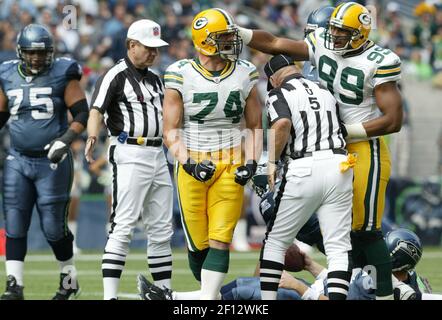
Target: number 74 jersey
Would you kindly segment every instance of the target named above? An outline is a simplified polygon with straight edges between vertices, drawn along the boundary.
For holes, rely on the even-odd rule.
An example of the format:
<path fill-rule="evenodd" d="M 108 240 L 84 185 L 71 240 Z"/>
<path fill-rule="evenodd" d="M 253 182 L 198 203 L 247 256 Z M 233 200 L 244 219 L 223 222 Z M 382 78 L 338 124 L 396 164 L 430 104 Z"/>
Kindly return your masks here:
<path fill-rule="evenodd" d="M 324 40 L 325 28 L 318 28 L 315 32 L 306 37 L 305 41 L 308 45 L 310 61 L 317 67 L 320 82 L 334 95 L 339 105 L 339 113 L 342 121 L 347 124 L 351 124 L 363 122 L 379 117 L 381 113 L 376 104 L 373 91 L 376 86 L 386 82 L 395 82 L 400 80 L 401 68 L 401 62 L 399 57 L 392 51 L 378 46 L 371 41 L 367 43 L 365 49 L 358 50 L 350 55 L 341 56 L 324 47 Z"/>
<path fill-rule="evenodd" d="M 241 59 L 236 62 L 228 62 L 224 69 L 218 74 L 213 74 L 202 67 L 197 59 L 183 59 L 169 66 L 164 74 L 165 89 L 174 89 L 180 92 L 183 100 L 184 112 L 183 126 L 184 132 L 184 140 L 188 149 L 196 151 L 213 151 L 230 148 L 240 145 L 241 140 L 240 123 L 243 117 L 246 100 L 251 90 L 258 80 L 259 75 L 254 64 Z"/>

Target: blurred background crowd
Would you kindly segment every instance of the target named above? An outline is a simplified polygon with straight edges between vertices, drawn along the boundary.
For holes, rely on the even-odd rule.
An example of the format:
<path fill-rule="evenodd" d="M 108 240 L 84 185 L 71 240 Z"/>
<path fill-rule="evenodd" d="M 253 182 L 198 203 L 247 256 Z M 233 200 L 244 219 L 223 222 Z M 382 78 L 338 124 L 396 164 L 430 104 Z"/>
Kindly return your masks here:
<path fill-rule="evenodd" d="M 155 67 L 155 72 L 162 74 L 168 65 L 180 59 L 192 57 L 194 52 L 189 27 L 196 13 L 209 7 L 220 7 L 231 13 L 239 25 L 251 28 L 261 28 L 286 37 L 302 38 L 307 17 L 310 12 L 324 5 L 336 5 L 337 1 L 305 0 L 193 0 L 75 0 L 71 1 L 55 0 L 0 0 L 0 62 L 16 58 L 16 37 L 21 28 L 30 23 L 40 23 L 46 25 L 54 36 L 57 56 L 69 56 L 79 61 L 83 68 L 83 76 L 81 83 L 90 99 L 97 78 L 125 56 L 126 50 L 125 42 L 127 29 L 133 21 L 143 18 L 155 20 L 162 26 L 162 36 L 170 45 L 163 49 Z M 442 232 L 442 194 L 441 187 L 442 165 L 442 112 L 440 103 L 442 96 L 442 1 L 400 0 L 395 1 L 377 0 L 357 1 L 369 7 L 376 23 L 371 33 L 371 40 L 398 53 L 403 61 L 403 80 L 401 85 L 404 95 L 405 114 L 403 130 L 389 139 L 393 160 L 393 176 L 388 188 L 388 204 L 385 216 L 386 225 L 401 225 L 413 228 L 425 243 L 440 245 Z M 92 232 L 94 226 L 103 226 L 107 218 L 111 173 L 106 169 L 105 134 L 103 129 L 102 146 L 95 157 L 100 159 L 89 167 L 83 158 L 84 140 L 76 141 L 72 146 L 76 159 L 76 173 L 71 206 L 71 221 L 78 220 L 77 245 L 82 248 L 103 248 L 106 232 Z M 247 231 L 237 243 L 237 250 L 247 250 L 249 244 L 260 243 L 264 227 L 257 209 L 258 198 L 250 191 L 244 207 L 244 218 L 240 227 Z M 252 61 L 261 72 L 261 79 L 258 87 L 263 100 L 265 96 L 266 81 L 262 69 L 269 56 L 244 48 L 242 58 Z M 176 223 L 175 245 L 184 246 L 184 239 L 180 230 L 179 214 L 177 204 L 175 209 Z M 8 146 L 7 130 L 2 130 L 0 140 L 2 144 L 0 162 L 3 158 Z M 45 247 L 45 241 L 31 241 L 30 249 Z"/>

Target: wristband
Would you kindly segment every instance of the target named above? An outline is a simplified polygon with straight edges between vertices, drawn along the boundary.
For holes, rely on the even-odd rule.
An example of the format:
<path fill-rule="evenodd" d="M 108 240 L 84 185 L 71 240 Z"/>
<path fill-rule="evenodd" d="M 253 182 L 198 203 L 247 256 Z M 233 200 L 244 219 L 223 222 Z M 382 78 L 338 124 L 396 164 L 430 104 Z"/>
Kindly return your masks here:
<path fill-rule="evenodd" d="M 367 138 L 367 134 L 365 129 L 362 123 L 356 123 L 354 124 L 346 124 L 344 125 L 347 132 L 347 138 L 352 139 L 358 139 Z"/>
<path fill-rule="evenodd" d="M 238 34 L 241 38 L 243 41 L 244 45 L 248 45 L 251 42 L 253 34 L 253 30 L 251 29 L 244 28 L 240 27 L 238 27 Z"/>

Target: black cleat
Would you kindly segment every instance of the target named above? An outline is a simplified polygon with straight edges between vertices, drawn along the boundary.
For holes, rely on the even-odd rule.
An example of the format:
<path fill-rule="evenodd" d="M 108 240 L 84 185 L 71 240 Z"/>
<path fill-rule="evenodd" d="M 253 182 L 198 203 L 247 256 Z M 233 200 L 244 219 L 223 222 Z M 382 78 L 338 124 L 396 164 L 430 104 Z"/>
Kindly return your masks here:
<path fill-rule="evenodd" d="M 60 275 L 60 283 L 59 288 L 52 300 L 72 300 L 77 298 L 80 294 L 81 290 L 79 286 L 78 282 L 75 278 L 71 278 L 70 274 L 62 273 Z"/>
<path fill-rule="evenodd" d="M 24 300 L 23 289 L 25 288 L 22 286 L 18 285 L 15 277 L 11 275 L 8 275 L 6 285 L 6 289 L 4 293 L 0 298 L 0 300 Z"/>
<path fill-rule="evenodd" d="M 143 275 L 139 274 L 137 278 L 137 287 L 142 301 L 143 300 L 173 300 L 172 295 L 172 290 L 166 287 L 162 289 L 148 281 Z"/>

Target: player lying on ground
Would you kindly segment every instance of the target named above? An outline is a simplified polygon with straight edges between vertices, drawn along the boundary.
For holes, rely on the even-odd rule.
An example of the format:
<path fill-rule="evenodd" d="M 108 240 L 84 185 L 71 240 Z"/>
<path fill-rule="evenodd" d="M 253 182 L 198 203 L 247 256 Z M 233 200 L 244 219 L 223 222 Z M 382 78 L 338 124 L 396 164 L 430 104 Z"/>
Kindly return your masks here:
<path fill-rule="evenodd" d="M 415 268 L 422 255 L 422 248 L 418 237 L 413 233 L 405 229 L 398 229 L 385 236 L 392 260 L 394 295 L 395 300 L 442 300 L 442 294 L 433 294 L 427 280 L 417 275 Z M 328 300 L 327 294 L 324 290 L 326 283 L 327 269 L 315 261 L 306 254 L 300 252 L 294 244 L 286 251 L 292 253 L 292 259 L 288 259 L 286 254 L 285 269 L 300 271 L 299 266 L 303 264 L 303 269 L 311 273 L 317 279 L 313 284 L 309 284 L 305 281 L 294 277 L 285 270 L 282 275 L 278 291 L 277 300 L 310 300 L 315 299 Z M 240 277 L 225 285 L 221 288 L 222 300 L 260 300 L 261 295 L 259 277 Z M 200 291 L 181 292 L 161 289 L 153 285 L 140 274 L 138 280 L 138 288 L 142 300 L 199 300 Z M 366 272 L 354 269 L 347 300 L 374 300 L 375 296 L 372 279 Z"/>

